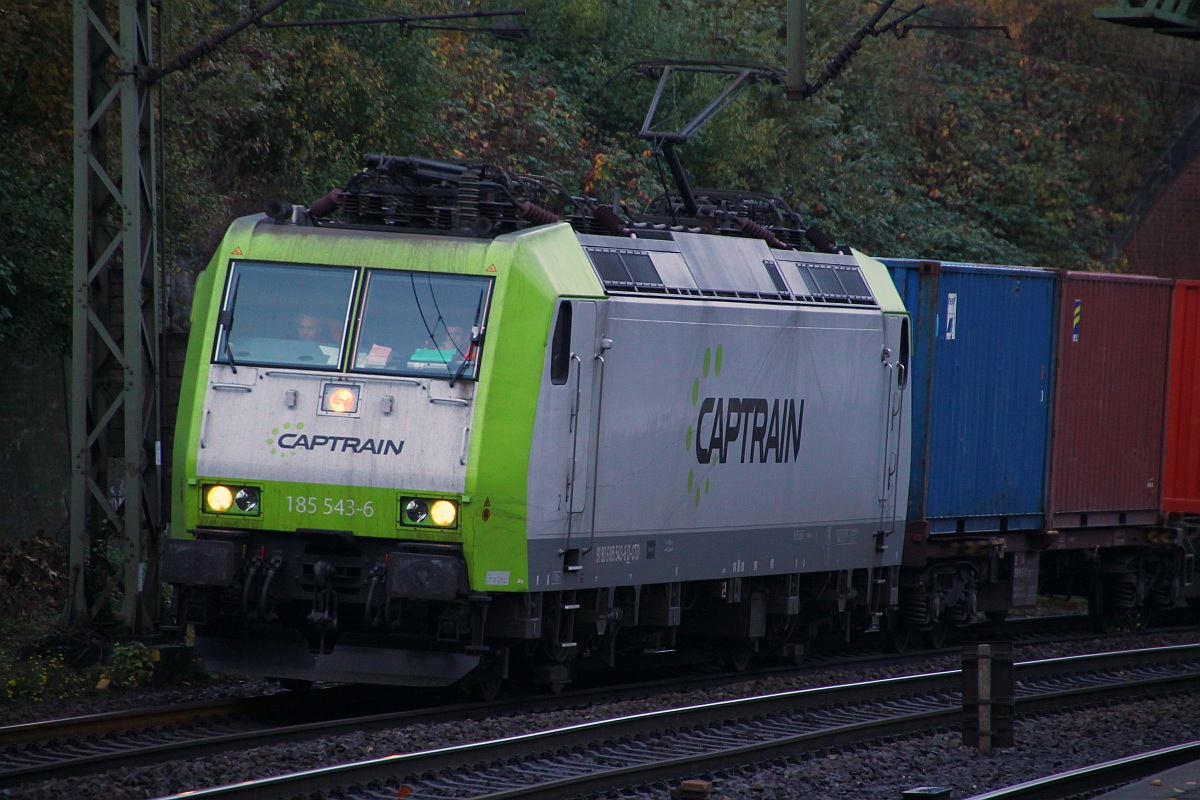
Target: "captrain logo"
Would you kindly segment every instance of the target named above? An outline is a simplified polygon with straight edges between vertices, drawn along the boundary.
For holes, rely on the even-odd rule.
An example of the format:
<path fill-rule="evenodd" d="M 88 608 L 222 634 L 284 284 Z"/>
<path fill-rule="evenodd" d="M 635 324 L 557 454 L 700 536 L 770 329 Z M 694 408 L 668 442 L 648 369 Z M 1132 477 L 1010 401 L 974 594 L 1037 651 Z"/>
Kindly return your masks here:
<path fill-rule="evenodd" d="M 698 407 L 700 400 L 701 380 L 708 378 L 711 370 L 715 378 L 720 375 L 723 359 L 723 345 L 717 345 L 715 356 L 710 348 L 705 349 L 702 367 L 702 376 L 694 379 L 691 390 L 691 401 L 694 408 Z M 687 480 L 687 491 L 694 496 L 695 506 L 699 506 L 701 495 L 708 492 L 710 487 L 710 480 L 708 476 L 704 477 L 702 486 L 696 475 L 694 467 L 689 469 Z M 693 451 L 693 447 L 699 448 L 702 434 L 696 426 L 689 425 L 686 434 L 686 449 L 689 453 Z M 698 456 L 699 464 L 710 464 L 710 459 L 700 460 Z M 702 413 L 697 419 L 697 427 L 703 418 Z"/>
<path fill-rule="evenodd" d="M 708 396 L 701 398 L 701 378 L 695 378 L 692 387 L 692 404 L 696 411 L 695 426 L 688 425 L 686 440 L 687 451 L 694 452 L 697 464 L 711 467 L 716 464 L 783 464 L 796 461 L 799 455 L 803 427 L 804 403 L 803 399 L 727 396 Z M 720 377 L 723 358 L 723 347 L 718 345 L 715 355 L 706 347 L 702 368 L 702 378 Z M 709 491 L 710 479 L 706 474 L 701 488 L 693 466 L 688 475 L 688 492 L 694 494 L 695 502 L 699 506 L 701 494 Z"/>
<path fill-rule="evenodd" d="M 379 455 L 384 456 L 401 454 L 404 446 L 404 440 L 376 439 L 362 439 L 357 437 L 310 434 L 302 432 L 305 426 L 303 422 L 294 423 L 286 422 L 280 427 L 272 428 L 271 437 L 266 440 L 272 454 L 285 458 L 299 451 Z"/>

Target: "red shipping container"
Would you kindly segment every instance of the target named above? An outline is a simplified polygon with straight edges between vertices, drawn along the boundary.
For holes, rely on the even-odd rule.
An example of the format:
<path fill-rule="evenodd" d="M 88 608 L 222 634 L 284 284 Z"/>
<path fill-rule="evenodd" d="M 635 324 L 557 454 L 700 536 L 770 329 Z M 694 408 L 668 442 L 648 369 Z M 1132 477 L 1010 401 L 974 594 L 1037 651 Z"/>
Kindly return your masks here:
<path fill-rule="evenodd" d="M 1195 513 L 1200 511 L 1200 281 L 1177 281 L 1175 288 L 1173 306 L 1168 386 L 1163 498 L 1163 510 Z"/>
<path fill-rule="evenodd" d="M 1171 306 L 1173 282 L 1167 279 L 1066 271 L 1061 275 L 1048 521 L 1053 529 L 1155 523 L 1159 520 Z"/>

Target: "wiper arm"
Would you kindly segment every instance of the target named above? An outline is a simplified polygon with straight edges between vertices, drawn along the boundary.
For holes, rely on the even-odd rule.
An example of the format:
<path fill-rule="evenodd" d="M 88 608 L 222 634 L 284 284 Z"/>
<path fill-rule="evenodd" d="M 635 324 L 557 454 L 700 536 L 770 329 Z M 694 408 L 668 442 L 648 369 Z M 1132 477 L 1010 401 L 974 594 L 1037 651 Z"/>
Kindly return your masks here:
<path fill-rule="evenodd" d="M 481 291 L 472 328 L 470 344 L 455 374 L 448 385 L 452 387 L 460 379 L 468 364 L 479 351 L 478 343 L 483 339 L 483 330 L 480 324 L 484 293 Z"/>
<path fill-rule="evenodd" d="M 237 369 L 230 342 L 238 289 L 240 285 L 240 273 L 235 277 L 230 296 L 229 307 L 221 311 L 218 318 L 218 322 L 225 334 L 224 347 L 224 352 L 233 373 L 237 375 Z"/>
<path fill-rule="evenodd" d="M 471 343 L 455 374 L 452 378 L 448 385 L 452 387 L 461 377 L 469 363 L 474 360 L 475 356 L 478 351 L 478 343 L 482 338 L 482 330 L 477 334 L 472 334 Z"/>

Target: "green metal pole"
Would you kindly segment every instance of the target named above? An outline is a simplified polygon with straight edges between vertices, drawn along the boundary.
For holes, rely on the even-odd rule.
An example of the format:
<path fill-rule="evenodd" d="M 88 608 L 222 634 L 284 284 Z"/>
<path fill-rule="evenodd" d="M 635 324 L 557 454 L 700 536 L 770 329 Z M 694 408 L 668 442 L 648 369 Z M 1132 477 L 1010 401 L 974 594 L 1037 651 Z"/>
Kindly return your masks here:
<path fill-rule="evenodd" d="M 73 32 L 74 105 L 73 109 L 74 129 L 73 283 L 72 306 L 73 329 L 70 410 L 70 438 L 72 457 L 72 476 L 70 494 L 69 588 L 64 621 L 70 624 L 82 624 L 88 620 L 85 580 L 90 541 L 85 510 L 87 503 L 87 480 L 90 463 L 87 439 L 87 398 L 90 391 L 88 377 L 89 359 L 87 343 L 92 189 L 90 160 L 92 153 L 95 128 L 90 122 L 92 75 L 90 4 L 87 0 L 75 0 Z"/>
<path fill-rule="evenodd" d="M 72 459 L 69 596 L 64 618 L 69 624 L 84 624 L 93 620 L 117 588 L 121 589 L 120 621 L 129 632 L 146 631 L 159 614 L 156 568 L 160 522 L 156 455 L 159 447 L 158 360 L 160 309 L 158 282 L 154 135 L 155 99 L 151 78 L 153 11 L 149 0 L 119 0 L 117 36 L 106 29 L 106 0 L 74 0 L 75 192 L 74 200 L 73 325 L 70 428 Z M 103 534 L 114 534 L 123 558 L 116 575 L 89 600 L 87 592 L 93 542 Z M 109 141 L 110 124 L 119 125 L 120 147 Z M 108 152 L 119 154 L 120 164 L 109 170 Z"/>
<path fill-rule="evenodd" d="M 807 71 L 806 60 L 807 0 L 788 0 L 787 11 L 787 84 L 785 88 L 785 96 L 790 100 L 804 99 L 807 85 L 806 75 Z"/>

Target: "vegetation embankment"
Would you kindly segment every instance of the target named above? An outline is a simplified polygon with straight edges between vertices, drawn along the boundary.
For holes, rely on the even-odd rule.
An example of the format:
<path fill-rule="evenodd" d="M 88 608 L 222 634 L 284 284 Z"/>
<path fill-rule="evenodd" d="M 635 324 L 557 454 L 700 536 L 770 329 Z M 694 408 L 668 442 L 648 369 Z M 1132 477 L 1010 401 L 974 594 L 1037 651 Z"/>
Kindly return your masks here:
<path fill-rule="evenodd" d="M 67 561 L 64 546 L 42 532 L 20 543 L 0 543 L 0 702 L 58 700 L 95 692 L 148 686 L 156 676 L 148 647 L 136 641 L 112 643 L 102 628 L 70 629 L 58 627 L 58 616 L 65 602 Z"/>
<path fill-rule="evenodd" d="M 976 0 L 968 5 L 935 1 L 894 34 L 870 38 L 842 74 L 808 102 L 787 102 L 778 86 L 754 86 L 698 133 L 681 151 L 694 185 L 773 191 L 840 240 L 872 254 L 1072 268 L 1121 269 L 1110 244 L 1144 172 L 1190 113 L 1200 81 L 1193 43 L 1095 21 L 1090 12 L 1105 0 Z M 531 32 L 525 39 L 384 25 L 246 30 L 194 65 L 161 81 L 165 259 L 172 289 L 171 321 L 185 324 L 189 284 L 231 216 L 257 211 L 274 194 L 305 204 L 346 181 L 365 152 L 479 159 L 556 178 L 572 191 L 610 197 L 615 189 L 633 207 L 660 190 L 660 163 L 638 136 L 654 85 L 623 67 L 650 56 L 786 65 L 786 5 L 735 0 L 715 6 L 702 0 L 579 3 L 568 0 L 527 0 L 518 21 Z M 8 233 L 0 244 L 0 338 L 21 337 L 58 350 L 66 347 L 70 308 L 72 91 L 70 4 L 34 3 L 2 9 L 0 95 L 0 209 Z M 161 5 L 159 41 L 164 62 L 247 13 L 245 6 L 223 0 Z M 280 21 L 491 10 L 511 7 L 498 2 L 379 0 L 368 7 L 321 1 L 286 4 L 269 18 Z M 809 81 L 878 7 L 858 0 L 809 3 Z M 675 85 L 659 108 L 658 128 L 679 127 L 716 94 L 715 81 L 703 79 Z"/>

